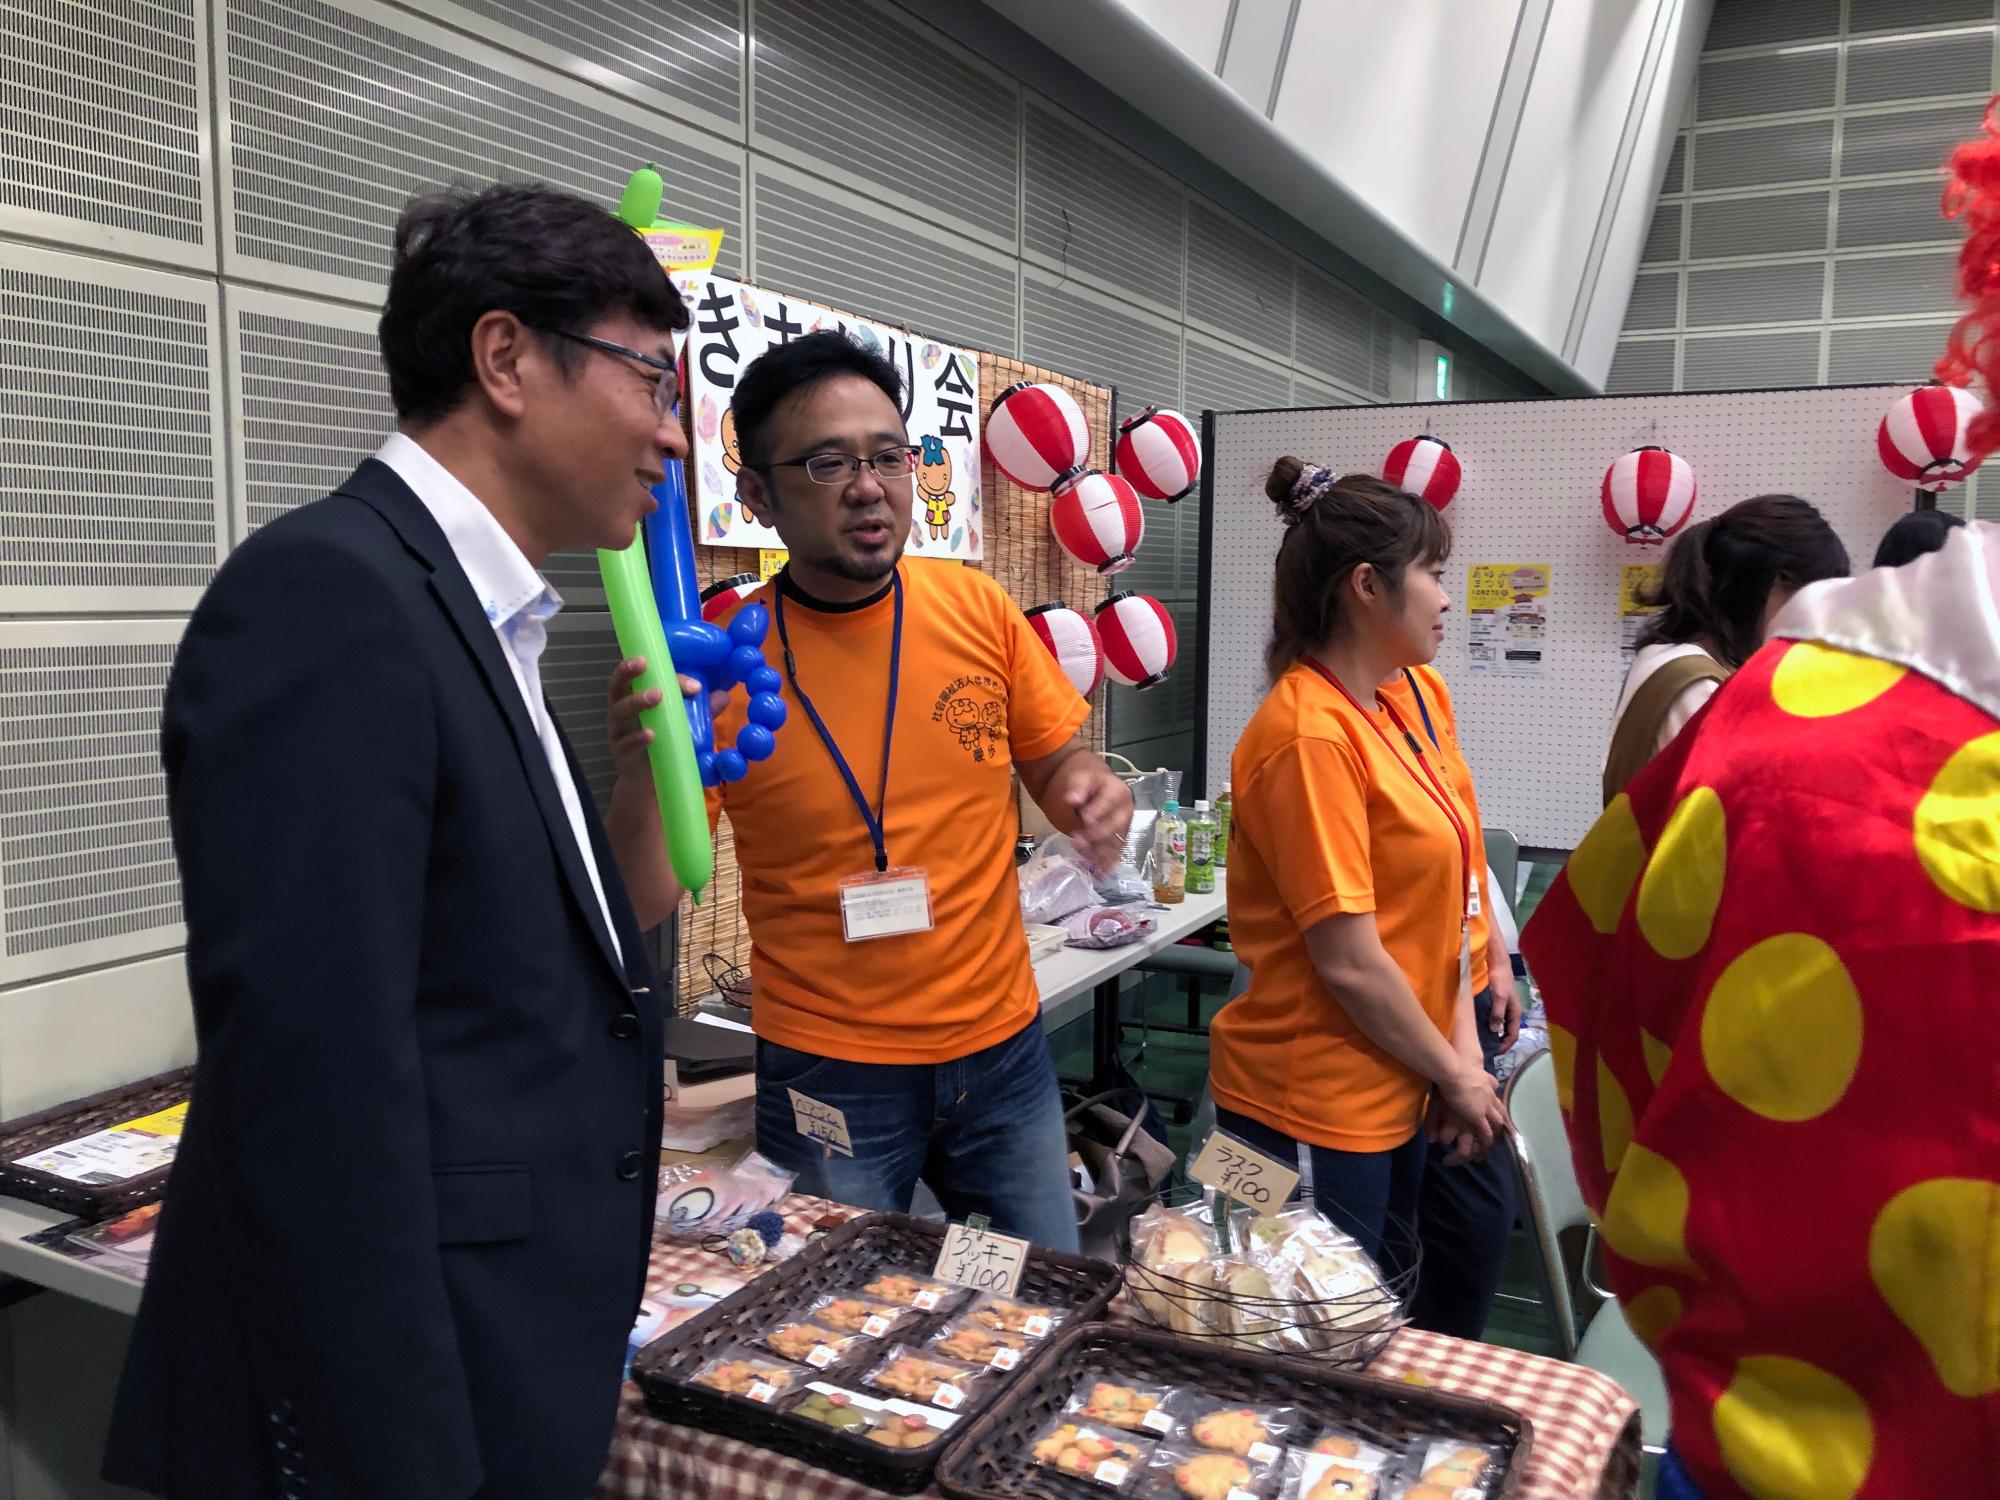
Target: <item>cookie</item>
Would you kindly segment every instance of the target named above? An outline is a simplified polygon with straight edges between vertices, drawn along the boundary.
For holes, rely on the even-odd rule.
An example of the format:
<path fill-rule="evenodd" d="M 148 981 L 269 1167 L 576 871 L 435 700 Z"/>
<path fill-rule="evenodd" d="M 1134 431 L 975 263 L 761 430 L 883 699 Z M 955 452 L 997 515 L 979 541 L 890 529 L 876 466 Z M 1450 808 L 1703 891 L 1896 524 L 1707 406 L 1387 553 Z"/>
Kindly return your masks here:
<path fill-rule="evenodd" d="M 946 1336 L 938 1339 L 934 1346 L 939 1353 L 977 1364 L 989 1364 L 1001 1349 L 1023 1352 L 1027 1342 L 1024 1336 L 965 1324 L 954 1329 Z"/>
<path fill-rule="evenodd" d="M 978 1304 L 972 1315 L 974 1321 L 987 1328 L 1035 1337 L 1045 1336 L 1056 1323 L 1056 1314 L 1052 1308 L 1014 1302 L 1004 1298 L 988 1297 Z"/>
<path fill-rule="evenodd" d="M 756 1398 L 755 1393 L 759 1387 L 766 1387 L 773 1393 L 790 1388 L 796 1373 L 774 1363 L 750 1358 L 719 1359 L 696 1375 L 693 1382 L 726 1394 Z"/>
<path fill-rule="evenodd" d="M 903 1273 L 884 1273 L 864 1285 L 862 1289 L 865 1294 L 902 1306 L 910 1306 L 929 1311 L 937 1309 L 954 1289 L 929 1278 Z"/>
<path fill-rule="evenodd" d="M 1256 1413 L 1247 1409 L 1227 1409 L 1210 1413 L 1198 1419 L 1191 1428 L 1192 1439 L 1202 1447 L 1218 1451 L 1247 1456 L 1255 1445 L 1271 1443 L 1272 1435 Z"/>
<path fill-rule="evenodd" d="M 970 1372 L 956 1365 L 925 1359 L 917 1355 L 904 1354 L 892 1359 L 869 1377 L 869 1384 L 913 1400 L 934 1402 L 943 1388 L 950 1387 L 963 1394 L 968 1388 Z"/>
<path fill-rule="evenodd" d="M 1327 1468 L 1312 1487 L 1303 1493 L 1301 1500 L 1374 1500 L 1377 1481 L 1373 1475 L 1335 1465 Z"/>
<path fill-rule="evenodd" d="M 1140 1448 L 1073 1423 L 1064 1423 L 1034 1444 L 1030 1452 L 1035 1462 L 1068 1473 L 1091 1476 L 1113 1484 L 1122 1484 L 1126 1473 L 1138 1464 L 1142 1456 Z M 1121 1466 L 1110 1470 L 1102 1468 L 1107 1464 Z"/>
<path fill-rule="evenodd" d="M 1247 1485 L 1253 1476 L 1248 1461 L 1234 1455 L 1211 1453 L 1192 1457 L 1175 1466 L 1173 1473 L 1174 1482 L 1180 1493 L 1192 1500 L 1228 1500 L 1231 1491 Z"/>
<path fill-rule="evenodd" d="M 812 1315 L 815 1320 L 827 1326 L 851 1333 L 863 1333 L 871 1319 L 894 1315 L 897 1310 L 873 1301 L 856 1298 L 837 1298 L 814 1311 Z"/>
<path fill-rule="evenodd" d="M 868 1434 L 868 1441 L 887 1448 L 902 1450 L 920 1448 L 929 1445 L 942 1435 L 941 1429 L 932 1427 L 922 1416 L 914 1413 L 889 1415 Z"/>
<path fill-rule="evenodd" d="M 1086 1400 L 1077 1410 L 1077 1415 L 1088 1421 L 1106 1423 L 1127 1429 L 1140 1430 L 1147 1426 L 1146 1417 L 1159 1406 L 1160 1394 L 1098 1381 L 1091 1388 Z"/>
<path fill-rule="evenodd" d="M 793 1409 L 791 1414 L 841 1432 L 864 1433 L 871 1427 L 871 1419 L 844 1393 L 827 1393 L 814 1391 Z"/>
<path fill-rule="evenodd" d="M 764 1336 L 763 1343 L 781 1356 L 800 1362 L 823 1365 L 837 1358 L 842 1349 L 852 1343 L 852 1338 L 809 1323 L 797 1323 L 778 1326 Z M 827 1352 L 815 1357 L 815 1351 L 822 1349 Z"/>
<path fill-rule="evenodd" d="M 1359 1441 L 1341 1434 L 1330 1433 L 1324 1436 L 1312 1445 L 1311 1452 L 1339 1457 L 1351 1458 L 1356 1456 L 1363 1450 Z"/>

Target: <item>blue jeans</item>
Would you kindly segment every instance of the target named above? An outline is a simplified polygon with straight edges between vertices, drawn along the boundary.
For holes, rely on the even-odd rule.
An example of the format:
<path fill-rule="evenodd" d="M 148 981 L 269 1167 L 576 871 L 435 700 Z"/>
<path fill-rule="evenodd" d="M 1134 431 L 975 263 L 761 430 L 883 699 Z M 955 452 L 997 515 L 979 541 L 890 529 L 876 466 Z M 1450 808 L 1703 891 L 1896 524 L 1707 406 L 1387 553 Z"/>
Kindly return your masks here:
<path fill-rule="evenodd" d="M 1431 1143 L 1420 1198 L 1418 1232 L 1423 1251 L 1419 1281 L 1409 1305 L 1410 1321 L 1418 1328 L 1470 1340 L 1480 1339 L 1499 1288 L 1516 1210 L 1515 1167 L 1506 1141 L 1498 1139 L 1484 1160 L 1446 1167 L 1447 1149 Z M 1489 988 L 1474 999 L 1476 1026 L 1488 1074 L 1492 1074 L 1500 1038 L 1493 1035 L 1488 1024 L 1493 996 Z"/>
<path fill-rule="evenodd" d="M 1428 1143 L 1421 1128 L 1406 1143 L 1386 1151 L 1354 1152 L 1314 1145 L 1310 1147 L 1315 1207 L 1333 1223 L 1353 1236 L 1392 1279 L 1408 1267 Z M 1297 1163 L 1301 1143 L 1270 1126 L 1230 1110 L 1217 1108 L 1217 1127 L 1279 1161 Z"/>
<path fill-rule="evenodd" d="M 830 1059 L 758 1039 L 757 1140 L 761 1154 L 797 1176 L 795 1190 L 866 1209 L 907 1212 L 920 1177 L 953 1219 L 985 1213 L 994 1228 L 1055 1250 L 1078 1250 L 1077 1222 L 1068 1169 L 1068 1147 L 1058 1082 L 1038 1020 L 1002 1042 L 952 1062 L 916 1065 L 864 1063 Z M 848 1158 L 796 1132 L 790 1088 L 843 1112 L 854 1155 Z"/>

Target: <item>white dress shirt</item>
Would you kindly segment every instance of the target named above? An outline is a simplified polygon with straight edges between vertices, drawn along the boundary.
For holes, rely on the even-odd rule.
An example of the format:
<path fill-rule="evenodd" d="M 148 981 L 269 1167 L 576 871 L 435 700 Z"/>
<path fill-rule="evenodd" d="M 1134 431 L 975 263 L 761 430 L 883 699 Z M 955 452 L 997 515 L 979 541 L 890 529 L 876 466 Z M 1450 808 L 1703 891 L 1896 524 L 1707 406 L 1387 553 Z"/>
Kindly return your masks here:
<path fill-rule="evenodd" d="M 561 610 L 564 601 L 536 570 L 485 505 L 411 437 L 397 431 L 374 454 L 409 486 L 437 522 L 499 639 L 534 726 L 614 949 L 622 962 L 623 955 L 585 825 L 580 800 L 541 688 L 539 661 L 547 640 L 548 622 Z"/>

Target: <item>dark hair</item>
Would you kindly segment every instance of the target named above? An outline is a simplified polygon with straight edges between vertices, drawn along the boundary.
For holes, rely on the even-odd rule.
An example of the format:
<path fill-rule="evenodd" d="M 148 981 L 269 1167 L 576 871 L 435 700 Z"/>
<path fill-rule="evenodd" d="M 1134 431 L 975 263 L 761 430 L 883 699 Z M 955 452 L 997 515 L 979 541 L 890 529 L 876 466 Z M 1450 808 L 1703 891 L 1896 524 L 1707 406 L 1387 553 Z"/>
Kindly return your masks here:
<path fill-rule="evenodd" d="M 1392 594 L 1400 594 L 1405 569 L 1415 563 L 1440 562 L 1450 554 L 1450 530 L 1438 511 L 1419 498 L 1366 473 L 1335 478 L 1330 471 L 1288 455 L 1275 462 L 1266 482 L 1266 493 L 1277 506 L 1288 530 L 1279 548 L 1274 586 L 1274 623 L 1266 664 L 1274 681 L 1305 654 L 1330 642 L 1341 628 L 1344 586 L 1360 563 L 1373 564 Z"/>
<path fill-rule="evenodd" d="M 1849 575 L 1850 561 L 1840 540 L 1813 504 L 1793 495 L 1771 494 L 1749 498 L 1679 534 L 1669 551 L 1660 585 L 1641 601 L 1661 609 L 1640 638 L 1639 644 L 1710 643 L 1725 666 L 1739 668 L 1762 644 L 1765 611 L 1772 588 L 1779 585 L 1795 590 L 1813 582 Z"/>
<path fill-rule="evenodd" d="M 471 332 L 480 317 L 494 310 L 509 312 L 540 334 L 585 330 L 603 317 L 624 311 L 660 331 L 682 331 L 690 321 L 683 301 L 642 239 L 607 210 L 587 200 L 537 184 L 499 184 L 480 190 L 457 188 L 415 198 L 405 206 L 394 232 L 394 261 L 377 334 L 399 420 L 420 427 L 456 409 L 474 379 Z M 566 375 L 587 352 L 569 340 L 550 338 L 552 355 Z"/>
<path fill-rule="evenodd" d="M 767 350 L 742 372 L 730 401 L 743 465 L 752 469 L 769 461 L 766 429 L 776 408 L 792 395 L 841 374 L 859 375 L 875 384 L 902 413 L 903 382 L 895 365 L 881 353 L 836 330 L 821 330 Z"/>
<path fill-rule="evenodd" d="M 1875 568 L 1900 566 L 1943 547 L 1953 530 L 1964 525 L 1963 517 L 1934 509 L 1914 510 L 1899 518 L 1883 536 L 1873 560 Z"/>

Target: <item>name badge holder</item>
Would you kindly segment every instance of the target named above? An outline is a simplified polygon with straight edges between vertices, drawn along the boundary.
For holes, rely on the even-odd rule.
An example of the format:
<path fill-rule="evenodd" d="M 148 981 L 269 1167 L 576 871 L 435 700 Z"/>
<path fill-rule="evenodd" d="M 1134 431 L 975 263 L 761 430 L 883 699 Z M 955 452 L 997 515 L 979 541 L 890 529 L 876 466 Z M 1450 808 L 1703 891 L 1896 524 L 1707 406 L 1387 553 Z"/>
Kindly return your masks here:
<path fill-rule="evenodd" d="M 934 926 L 934 912 L 927 870 L 919 867 L 890 867 L 886 847 L 884 819 L 899 684 L 905 598 L 901 574 L 893 574 L 894 610 L 880 780 L 874 806 L 870 806 L 851 767 L 814 704 L 799 683 L 786 625 L 784 579 L 777 592 L 775 614 L 788 683 L 841 777 L 866 828 L 874 854 L 874 871 L 856 874 L 838 881 L 838 896 L 844 939 L 851 944 L 930 931 Z"/>

